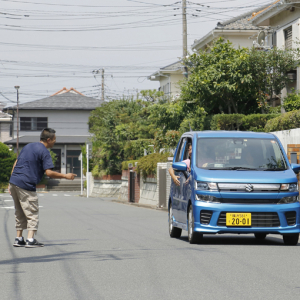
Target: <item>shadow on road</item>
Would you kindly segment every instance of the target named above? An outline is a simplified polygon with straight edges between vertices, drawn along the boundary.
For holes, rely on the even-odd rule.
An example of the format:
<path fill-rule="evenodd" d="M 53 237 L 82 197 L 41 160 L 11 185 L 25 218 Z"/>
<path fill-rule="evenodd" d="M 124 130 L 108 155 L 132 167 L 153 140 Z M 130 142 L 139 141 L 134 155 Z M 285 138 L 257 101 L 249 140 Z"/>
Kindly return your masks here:
<path fill-rule="evenodd" d="M 222 235 L 204 235 L 202 240 L 200 244 L 203 245 L 234 245 L 238 246 L 242 245 L 257 246 L 283 246 L 283 240 L 281 235 L 278 235 L 278 237 L 273 236 L 268 236 L 263 240 L 258 240 L 252 235 L 247 236 L 243 235 L 244 236 L 238 235 L 234 236 Z M 186 236 L 182 236 L 179 240 L 183 241 L 184 242 L 188 242 L 188 237 Z"/>

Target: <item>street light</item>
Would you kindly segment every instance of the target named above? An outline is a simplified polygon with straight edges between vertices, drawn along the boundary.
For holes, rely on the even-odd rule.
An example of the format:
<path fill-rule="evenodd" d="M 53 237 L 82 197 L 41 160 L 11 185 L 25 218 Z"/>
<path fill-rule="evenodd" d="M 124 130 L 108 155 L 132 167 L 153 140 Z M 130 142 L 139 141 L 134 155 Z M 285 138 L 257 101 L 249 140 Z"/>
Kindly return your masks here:
<path fill-rule="evenodd" d="M 17 158 L 19 154 L 19 90 L 20 86 L 14 86 L 14 87 L 17 91 Z"/>

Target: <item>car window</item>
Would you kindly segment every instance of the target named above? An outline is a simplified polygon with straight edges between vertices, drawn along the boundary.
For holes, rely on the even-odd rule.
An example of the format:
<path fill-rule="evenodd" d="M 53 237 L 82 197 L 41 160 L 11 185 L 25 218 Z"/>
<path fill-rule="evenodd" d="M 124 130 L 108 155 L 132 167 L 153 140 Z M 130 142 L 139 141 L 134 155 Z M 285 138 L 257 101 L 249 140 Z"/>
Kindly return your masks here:
<path fill-rule="evenodd" d="M 286 163 L 279 146 L 276 140 L 264 139 L 229 138 L 199 138 L 197 144 L 197 150 L 196 154 L 197 160 L 197 167 L 209 169 L 229 169 L 242 168 L 259 170 L 260 169 L 270 169 L 275 170 L 286 169 Z"/>
<path fill-rule="evenodd" d="M 180 142 L 179 147 L 177 151 L 175 162 L 179 162 L 182 161 L 183 152 L 184 150 L 187 138 L 182 138 Z"/>

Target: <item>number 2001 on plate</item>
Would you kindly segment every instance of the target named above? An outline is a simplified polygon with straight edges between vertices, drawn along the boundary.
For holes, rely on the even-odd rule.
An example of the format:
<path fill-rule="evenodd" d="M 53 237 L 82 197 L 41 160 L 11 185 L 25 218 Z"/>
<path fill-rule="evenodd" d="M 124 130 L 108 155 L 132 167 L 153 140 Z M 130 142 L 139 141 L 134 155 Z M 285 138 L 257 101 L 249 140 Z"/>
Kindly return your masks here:
<path fill-rule="evenodd" d="M 226 213 L 226 226 L 251 226 L 251 213 Z"/>

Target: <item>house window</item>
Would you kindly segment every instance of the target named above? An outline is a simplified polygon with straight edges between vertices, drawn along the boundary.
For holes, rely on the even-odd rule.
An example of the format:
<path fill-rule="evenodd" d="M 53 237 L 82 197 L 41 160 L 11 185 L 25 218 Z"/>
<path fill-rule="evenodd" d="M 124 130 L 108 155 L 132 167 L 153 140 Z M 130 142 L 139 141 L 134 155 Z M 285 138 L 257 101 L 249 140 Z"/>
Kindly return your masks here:
<path fill-rule="evenodd" d="M 291 26 L 285 30 L 284 31 L 285 45 L 285 49 L 291 49 L 292 47 L 292 26 Z"/>
<path fill-rule="evenodd" d="M 39 131 L 47 127 L 48 127 L 48 118 L 46 117 L 20 117 L 20 130 L 23 131 Z"/>

